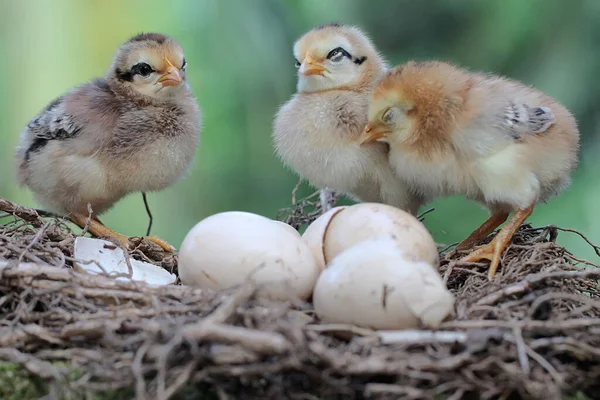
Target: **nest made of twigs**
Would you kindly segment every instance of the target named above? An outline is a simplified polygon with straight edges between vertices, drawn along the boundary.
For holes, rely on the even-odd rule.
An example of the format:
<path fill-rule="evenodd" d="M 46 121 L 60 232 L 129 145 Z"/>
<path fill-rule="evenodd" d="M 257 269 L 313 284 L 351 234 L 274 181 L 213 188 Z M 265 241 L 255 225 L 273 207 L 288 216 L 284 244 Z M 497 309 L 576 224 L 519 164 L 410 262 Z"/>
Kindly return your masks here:
<path fill-rule="evenodd" d="M 558 399 L 568 395 L 596 398 L 600 392 L 600 270 L 590 262 L 582 261 L 554 242 L 561 228 L 522 226 L 503 257 L 501 272 L 489 283 L 484 264 L 464 265 L 443 256 L 441 271 L 456 300 L 456 318 L 435 331 L 425 330 L 389 333 L 380 337 L 370 330 L 347 326 L 321 324 L 311 311 L 310 303 L 263 303 L 254 298 L 255 288 L 249 285 L 228 292 L 218 293 L 175 285 L 156 287 L 75 272 L 71 267 L 74 235 L 59 219 L 43 220 L 35 211 L 0 199 L 0 209 L 6 213 L 0 221 L 0 261 L 0 313 L 0 359 L 23 366 L 30 375 L 43 379 L 51 397 L 79 398 L 85 394 L 118 390 L 115 398 L 193 398 L 209 393 L 218 398 L 412 398 L 535 398 Z M 177 256 L 168 256 L 142 240 L 130 255 L 175 270 Z M 302 225 L 316 218 L 318 204 L 304 200 L 291 209 Z"/>

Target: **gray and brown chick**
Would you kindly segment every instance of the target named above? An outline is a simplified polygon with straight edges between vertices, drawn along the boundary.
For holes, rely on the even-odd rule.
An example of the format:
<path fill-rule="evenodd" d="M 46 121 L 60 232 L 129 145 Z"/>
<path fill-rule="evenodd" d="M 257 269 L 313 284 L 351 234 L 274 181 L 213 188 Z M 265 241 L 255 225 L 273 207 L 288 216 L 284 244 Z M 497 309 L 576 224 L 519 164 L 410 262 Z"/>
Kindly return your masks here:
<path fill-rule="evenodd" d="M 113 236 L 127 246 L 130 239 L 107 228 L 96 217 L 106 211 L 127 194 L 162 190 L 176 181 L 184 174 L 192 162 L 199 140 L 201 125 L 201 112 L 186 79 L 186 62 L 182 46 L 172 38 L 158 33 L 144 33 L 131 38 L 118 49 L 106 76 L 76 87 L 53 101 L 29 123 L 21 135 L 16 155 L 19 182 L 31 189 L 37 200 L 47 211 L 66 216 L 81 227 L 85 226 L 88 215 L 88 203 L 93 212 L 88 231 L 97 236 Z M 149 237 L 167 251 L 173 247 L 162 239 Z"/>

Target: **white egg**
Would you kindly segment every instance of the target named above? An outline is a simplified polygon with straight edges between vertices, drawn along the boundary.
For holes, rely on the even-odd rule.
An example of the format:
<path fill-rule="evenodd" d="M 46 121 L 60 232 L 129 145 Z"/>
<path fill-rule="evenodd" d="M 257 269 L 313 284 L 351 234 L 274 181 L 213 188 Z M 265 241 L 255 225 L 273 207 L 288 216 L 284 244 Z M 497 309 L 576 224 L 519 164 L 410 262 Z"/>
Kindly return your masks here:
<path fill-rule="evenodd" d="M 339 206 L 331 209 L 319 217 L 309 225 L 302 236 L 314 255 L 318 265 L 322 271 L 325 267 L 326 263 L 324 258 L 323 243 L 326 231 L 332 219 L 340 212 L 346 208 L 345 206 Z"/>
<path fill-rule="evenodd" d="M 271 221 L 277 224 L 278 224 L 291 233 L 295 236 L 297 237 L 301 237 L 302 235 L 294 228 L 290 225 L 282 221 L 274 220 Z"/>
<path fill-rule="evenodd" d="M 422 326 L 432 328 L 438 327 L 443 320 L 453 313 L 454 297 L 446 288 L 437 270 L 426 262 L 416 260 L 404 251 L 398 241 L 388 237 L 379 237 L 364 241 L 341 253 L 333 259 L 317 281 L 313 295 L 314 310 L 324 322 L 353 324 L 374 329 L 414 329 Z"/>
<path fill-rule="evenodd" d="M 439 253 L 434 240 L 427 228 L 414 216 L 396 207 L 375 203 L 361 203 L 346 208 L 331 218 L 325 232 L 323 246 L 324 260 L 326 264 L 340 253 L 365 240 L 381 236 L 389 236 L 398 242 L 400 248 L 416 261 L 422 260 L 438 268 L 439 264 Z"/>
<path fill-rule="evenodd" d="M 192 228 L 185 238 L 181 246 L 178 269 L 181 280 L 184 285 L 218 290 L 237 286 L 250 279 L 260 285 L 260 294 L 274 300 L 286 300 L 295 296 L 302 299 L 307 299 L 311 296 L 313 288 L 320 271 L 308 246 L 294 229 L 282 223 L 256 214 L 235 211 L 216 214 L 201 221 Z"/>

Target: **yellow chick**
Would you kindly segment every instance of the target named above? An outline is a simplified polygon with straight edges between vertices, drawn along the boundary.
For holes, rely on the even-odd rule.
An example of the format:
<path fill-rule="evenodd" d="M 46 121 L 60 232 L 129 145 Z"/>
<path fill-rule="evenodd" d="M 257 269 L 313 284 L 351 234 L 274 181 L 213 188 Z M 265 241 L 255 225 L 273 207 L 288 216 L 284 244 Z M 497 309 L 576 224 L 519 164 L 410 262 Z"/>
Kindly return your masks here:
<path fill-rule="evenodd" d="M 359 139 L 365 148 L 372 142 L 387 142 L 390 146 L 390 162 L 398 176 L 412 188 L 428 198 L 461 194 L 485 205 L 492 216 L 458 246 L 460 250 L 468 249 L 491 233 L 514 212 L 513 216 L 489 244 L 479 247 L 463 258 L 463 262 L 475 262 L 486 259 L 491 261 L 487 276 L 492 280 L 501 261 L 501 256 L 519 227 L 532 212 L 536 204 L 544 202 L 569 186 L 571 174 L 578 164 L 579 134 L 576 121 L 569 111 L 554 99 L 535 89 L 502 77 L 470 72 L 447 63 L 434 61 L 418 62 L 411 61 L 389 71 L 378 83 L 372 94 L 369 110 L 369 122 Z"/>
<path fill-rule="evenodd" d="M 69 216 L 72 221 L 82 227 L 86 225 L 89 203 L 93 212 L 88 231 L 97 236 L 113 236 L 126 245 L 129 241 L 128 237 L 110 230 L 99 221 L 97 216 L 109 209 L 120 199 L 130 193 L 162 190 L 180 178 L 191 164 L 198 144 L 201 119 L 200 110 L 187 82 L 186 73 L 187 65 L 182 47 L 173 39 L 159 33 L 147 33 L 134 36 L 119 48 L 105 77 L 78 86 L 52 102 L 30 122 L 22 133 L 16 155 L 19 182 L 32 190 L 36 198 L 48 211 Z M 149 238 L 169 252 L 173 247 L 160 238 Z"/>
<path fill-rule="evenodd" d="M 319 188 L 331 189 L 351 196 L 360 201 L 387 203 L 415 214 L 423 200 L 408 192 L 394 174 L 388 162 L 388 146 L 382 143 L 367 147 L 360 147 L 358 139 L 367 122 L 368 96 L 377 79 L 381 77 L 386 69 L 385 62 L 367 36 L 356 27 L 337 24 L 328 24 L 314 28 L 296 41 L 293 50 L 298 71 L 297 93 L 279 109 L 274 121 L 273 138 L 276 153 L 283 162 L 300 176 Z M 326 202 L 328 196 L 321 196 L 322 202 Z"/>

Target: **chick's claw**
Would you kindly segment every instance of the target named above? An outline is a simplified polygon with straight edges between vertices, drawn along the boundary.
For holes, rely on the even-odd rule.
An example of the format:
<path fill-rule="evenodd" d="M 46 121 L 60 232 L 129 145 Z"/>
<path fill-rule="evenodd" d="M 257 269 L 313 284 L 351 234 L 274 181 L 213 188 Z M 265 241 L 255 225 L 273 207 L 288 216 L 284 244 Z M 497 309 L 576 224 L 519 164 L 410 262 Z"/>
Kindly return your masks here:
<path fill-rule="evenodd" d="M 493 279 L 500 263 L 502 253 L 506 246 L 506 244 L 500 243 L 498 239 L 499 235 L 498 234 L 489 244 L 478 247 L 471 253 L 460 260 L 462 262 L 478 262 L 485 259 L 492 261 L 488 270 L 488 277 L 491 281 Z"/>
<path fill-rule="evenodd" d="M 170 244 L 163 239 L 159 238 L 155 236 L 146 236 L 144 237 L 161 247 L 165 252 L 172 252 L 176 250 L 175 247 Z"/>
<path fill-rule="evenodd" d="M 517 210 L 513 216 L 505 226 L 500 231 L 489 244 L 477 248 L 467 256 L 461 259 L 462 262 L 477 262 L 486 259 L 491 261 L 491 262 L 488 272 L 488 278 L 492 281 L 500 264 L 501 256 L 510 243 L 514 234 L 520 226 L 532 213 L 534 206 L 532 205 L 527 208 Z"/>
<path fill-rule="evenodd" d="M 116 232 L 107 227 L 94 218 L 91 219 L 86 216 L 78 214 L 72 214 L 70 218 L 76 224 L 82 228 L 87 227 L 88 232 L 97 237 L 110 237 L 117 240 L 127 249 L 131 249 L 131 239 L 133 238 Z M 154 236 L 146 236 L 144 237 L 161 247 L 165 252 L 172 252 L 176 249 L 164 240 Z"/>

